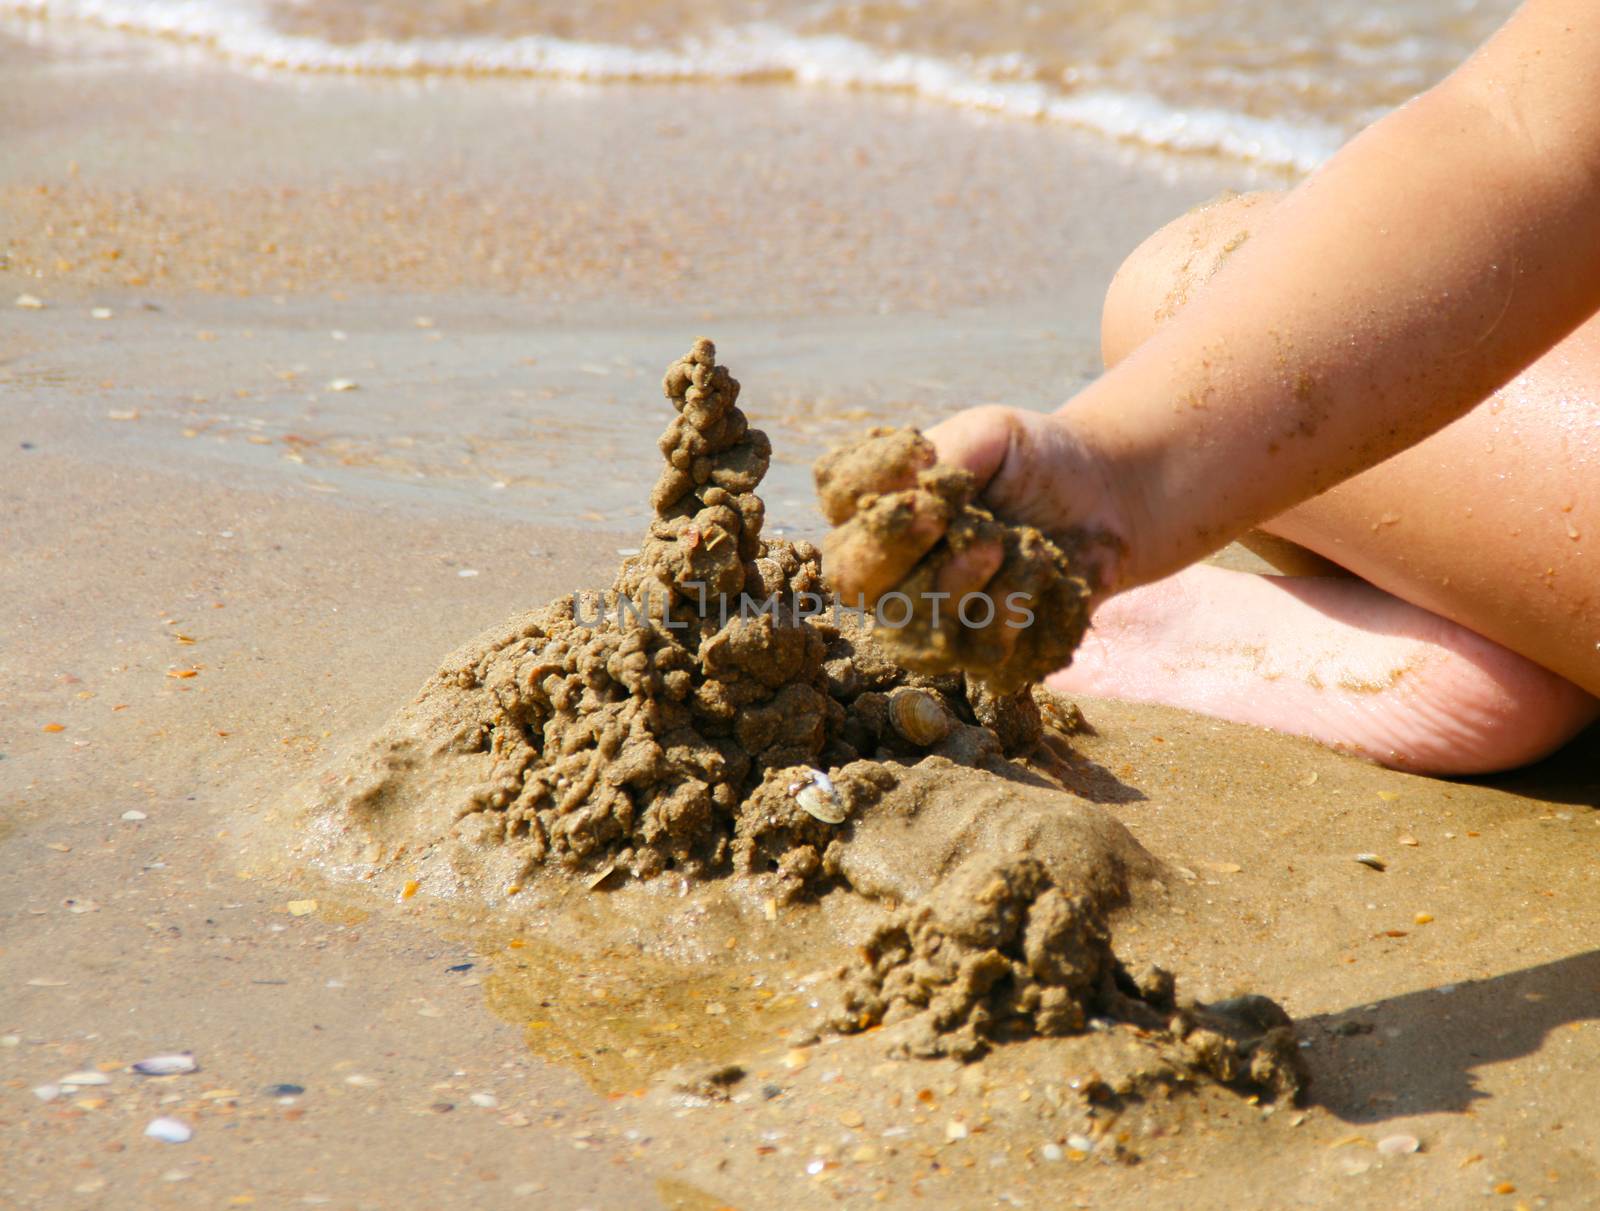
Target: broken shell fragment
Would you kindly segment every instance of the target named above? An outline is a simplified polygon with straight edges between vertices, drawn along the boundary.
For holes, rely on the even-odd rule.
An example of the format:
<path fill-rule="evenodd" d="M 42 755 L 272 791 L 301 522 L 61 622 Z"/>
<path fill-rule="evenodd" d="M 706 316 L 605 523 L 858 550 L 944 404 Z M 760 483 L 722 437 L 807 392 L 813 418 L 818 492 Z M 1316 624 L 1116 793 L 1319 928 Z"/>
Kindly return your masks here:
<path fill-rule="evenodd" d="M 848 813 L 834 785 L 828 775 L 823 771 L 811 769 L 809 783 L 794 788 L 796 802 L 812 817 L 827 824 L 838 824 L 844 822 Z"/>
<path fill-rule="evenodd" d="M 1387 864 L 1379 855 L 1372 853 L 1362 853 L 1355 855 L 1354 861 L 1375 870 L 1381 872 L 1387 870 Z"/>
<path fill-rule="evenodd" d="M 891 693 L 889 701 L 889 719 L 896 731 L 907 740 L 921 747 L 928 747 L 938 743 L 948 736 L 955 722 L 948 710 L 931 695 L 922 690 L 903 687 Z"/>
<path fill-rule="evenodd" d="M 797 796 L 797 801 L 804 810 L 813 817 L 825 823 L 834 824 L 842 823 L 846 818 L 846 814 L 836 795 L 812 785 L 802 789 Z"/>

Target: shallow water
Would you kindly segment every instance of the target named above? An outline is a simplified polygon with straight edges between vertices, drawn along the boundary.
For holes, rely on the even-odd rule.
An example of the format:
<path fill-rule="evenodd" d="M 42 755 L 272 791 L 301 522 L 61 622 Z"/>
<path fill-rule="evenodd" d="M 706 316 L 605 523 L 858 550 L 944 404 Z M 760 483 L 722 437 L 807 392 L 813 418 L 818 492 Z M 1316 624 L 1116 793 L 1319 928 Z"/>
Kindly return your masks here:
<path fill-rule="evenodd" d="M 29 327 L 44 337 L 0 373 L 43 408 L 29 434 L 41 446 L 111 443 L 122 463 L 433 510 L 444 508 L 641 534 L 651 515 L 637 485 L 650 482 L 660 463 L 654 439 L 670 412 L 660 387 L 661 371 L 700 330 L 694 322 L 553 324 L 531 317 L 488 326 L 473 322 L 446 299 L 428 302 L 430 328 L 418 329 L 409 309 L 367 299 L 340 306 L 339 330 L 328 327 L 323 303 L 285 302 L 163 303 L 161 311 L 119 310 L 109 322 L 60 313 Z M 1037 408 L 1057 404 L 1089 373 L 1080 340 L 1070 340 L 1037 309 L 935 317 L 817 318 L 779 324 L 727 318 L 704 323 L 744 385 L 742 404 L 774 441 L 774 462 L 766 485 L 770 531 L 816 536 L 823 529 L 811 487 L 810 464 L 827 446 L 856 436 L 869 424 L 926 423 L 970 403 L 994 398 Z M 847 372 L 818 351 L 848 341 Z M 163 350 L 182 349 L 180 365 L 165 365 Z"/>
<path fill-rule="evenodd" d="M 317 71 L 549 76 L 590 80 L 757 80 L 908 92 L 966 107 L 1063 122 L 1113 138 L 1170 150 L 1207 152 L 1297 169 L 1311 168 L 1363 124 L 1443 77 L 1512 10 L 1511 0 L 1415 0 L 1381 7 L 1359 0 L 1283 3 L 1266 0 L 1082 0 L 1056 5 L 1014 0 L 929 4 L 911 0 L 845 3 L 840 0 L 617 0 L 576 6 L 543 0 L 445 0 L 417 5 L 344 0 L 0 0 L 0 13 L 44 24 L 45 36 L 81 24 L 139 31 L 202 47 L 241 63 Z"/>
<path fill-rule="evenodd" d="M 809 535 L 819 530 L 808 469 L 821 450 L 876 423 L 928 423 L 975 402 L 1054 408 L 1097 372 L 1100 297 L 1118 260 L 1158 223 L 1222 189 L 1261 183 L 1248 167 L 1191 160 L 1182 169 L 1076 132 L 956 112 L 905 98 L 714 88 L 241 77 L 209 62 L 170 75 L 146 42 L 82 75 L 74 52 L 16 46 L 14 127 L 0 148 L 0 203 L 15 220 L 5 248 L 16 282 L 45 306 L 5 311 L 10 345 L 0 380 L 29 392 L 38 412 L 28 440 L 110 448 L 127 463 L 336 497 L 639 533 L 648 516 L 637 485 L 654 478 L 665 411 L 660 372 L 699 335 L 710 335 L 744 388 L 741 403 L 773 440 L 768 529 Z"/>

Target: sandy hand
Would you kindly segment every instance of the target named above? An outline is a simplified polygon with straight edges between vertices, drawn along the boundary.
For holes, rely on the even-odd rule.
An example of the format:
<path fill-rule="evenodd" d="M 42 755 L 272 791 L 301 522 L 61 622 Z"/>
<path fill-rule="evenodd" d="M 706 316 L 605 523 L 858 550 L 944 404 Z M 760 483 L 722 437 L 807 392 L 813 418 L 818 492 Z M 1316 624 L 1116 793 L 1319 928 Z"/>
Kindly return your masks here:
<path fill-rule="evenodd" d="M 882 624 L 887 600 L 896 595 L 895 616 L 910 613 L 901 625 L 879 626 L 879 638 L 902 662 L 925 671 L 978 670 L 993 684 L 1014 686 L 1065 665 L 1083 630 L 1090 581 L 1099 582 L 1098 543 L 1085 541 L 1074 520 L 1091 514 L 1096 501 L 1087 479 L 1072 470 L 1092 463 L 1054 418 L 1000 408 L 980 408 L 963 413 L 924 436 L 913 430 L 874 430 L 866 441 L 825 455 L 814 468 L 823 511 L 835 528 L 825 543 L 825 568 L 834 588 L 847 603 L 877 604 Z M 1049 536 L 1065 535 L 1073 559 Z"/>

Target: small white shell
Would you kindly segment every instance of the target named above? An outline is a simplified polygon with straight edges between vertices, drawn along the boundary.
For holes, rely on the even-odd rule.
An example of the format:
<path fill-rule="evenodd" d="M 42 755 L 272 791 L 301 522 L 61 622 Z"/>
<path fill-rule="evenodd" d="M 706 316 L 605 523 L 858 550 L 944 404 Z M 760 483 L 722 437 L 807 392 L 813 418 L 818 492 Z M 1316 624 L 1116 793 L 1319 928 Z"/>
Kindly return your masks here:
<path fill-rule="evenodd" d="M 830 824 L 844 823 L 848 813 L 829 776 L 823 771 L 812 769 L 809 773 L 810 783 L 791 789 L 800 807 L 817 820 Z"/>
<path fill-rule="evenodd" d="M 163 1076 L 190 1073 L 197 1071 L 198 1065 L 192 1053 L 185 1052 L 157 1055 L 141 1060 L 131 1065 L 132 1071 L 149 1076 Z"/>
<path fill-rule="evenodd" d="M 188 1125 L 177 1119 L 168 1117 L 160 1117 L 151 1121 L 147 1126 L 144 1134 L 148 1137 L 168 1143 L 184 1143 L 189 1141 L 194 1133 Z"/>
<path fill-rule="evenodd" d="M 73 1087 L 102 1086 L 110 1083 L 110 1078 L 106 1073 L 90 1070 L 70 1073 L 60 1078 L 58 1083 L 65 1087 Z"/>
<path fill-rule="evenodd" d="M 1417 1153 L 1421 1148 L 1421 1143 L 1416 1136 L 1404 1134 L 1395 1134 L 1383 1138 L 1378 1141 L 1376 1148 L 1380 1155 L 1389 1156 L 1397 1156 Z"/>

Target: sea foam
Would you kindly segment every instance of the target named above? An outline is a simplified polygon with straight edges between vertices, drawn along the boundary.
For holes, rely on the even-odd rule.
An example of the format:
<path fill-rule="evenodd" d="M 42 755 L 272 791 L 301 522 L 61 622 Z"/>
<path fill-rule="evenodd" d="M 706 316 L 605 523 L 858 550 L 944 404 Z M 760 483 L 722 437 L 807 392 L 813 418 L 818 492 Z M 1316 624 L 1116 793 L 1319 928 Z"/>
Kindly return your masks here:
<path fill-rule="evenodd" d="M 1027 78 L 1025 58 L 1010 54 L 999 71 L 989 62 L 883 50 L 841 35 L 803 35 L 766 23 L 725 28 L 670 50 L 535 35 L 368 40 L 346 44 L 275 30 L 263 4 L 239 0 L 0 0 L 0 14 L 53 26 L 86 25 L 195 45 L 238 64 L 298 72 L 548 78 L 590 82 L 790 81 L 802 85 L 908 93 L 942 103 L 1029 120 L 1056 122 L 1117 140 L 1171 152 L 1217 154 L 1266 166 L 1302 172 L 1314 168 L 1338 147 L 1347 132 L 1320 120 L 1263 118 L 1218 107 L 1177 106 L 1149 94 L 1107 87 L 1056 87 Z"/>

